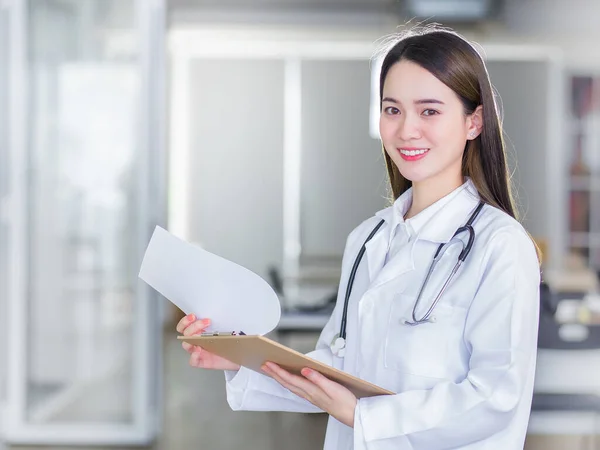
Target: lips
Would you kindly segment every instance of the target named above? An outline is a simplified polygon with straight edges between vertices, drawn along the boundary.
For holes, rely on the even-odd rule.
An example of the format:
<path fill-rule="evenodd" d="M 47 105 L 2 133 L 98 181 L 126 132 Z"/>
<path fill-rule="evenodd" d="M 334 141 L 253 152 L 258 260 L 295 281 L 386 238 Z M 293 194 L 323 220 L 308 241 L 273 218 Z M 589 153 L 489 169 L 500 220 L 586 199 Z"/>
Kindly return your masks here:
<path fill-rule="evenodd" d="M 429 150 L 428 148 L 397 148 L 402 158 L 407 161 L 415 161 L 421 159 L 428 154 Z"/>

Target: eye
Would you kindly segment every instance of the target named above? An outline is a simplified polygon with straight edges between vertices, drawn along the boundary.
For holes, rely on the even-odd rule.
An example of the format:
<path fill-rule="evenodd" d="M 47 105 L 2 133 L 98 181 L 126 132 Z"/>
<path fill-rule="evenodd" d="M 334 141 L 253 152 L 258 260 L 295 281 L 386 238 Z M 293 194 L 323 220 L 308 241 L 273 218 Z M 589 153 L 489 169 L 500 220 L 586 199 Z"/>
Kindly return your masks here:
<path fill-rule="evenodd" d="M 389 107 L 384 108 L 384 112 L 389 115 L 396 115 L 400 113 L 399 109 L 395 107 L 391 106 L 387 106 Z"/>
<path fill-rule="evenodd" d="M 431 109 L 425 109 L 422 114 L 426 116 L 430 116 L 437 115 L 440 113 L 438 111 Z"/>

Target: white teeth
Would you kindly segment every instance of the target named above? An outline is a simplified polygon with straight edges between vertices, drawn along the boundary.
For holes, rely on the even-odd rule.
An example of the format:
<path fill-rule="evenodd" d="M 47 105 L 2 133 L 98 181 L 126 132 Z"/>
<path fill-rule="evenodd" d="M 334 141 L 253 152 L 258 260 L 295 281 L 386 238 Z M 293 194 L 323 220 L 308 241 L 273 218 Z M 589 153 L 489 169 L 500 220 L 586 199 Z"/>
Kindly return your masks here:
<path fill-rule="evenodd" d="M 400 150 L 401 153 L 408 156 L 414 156 L 423 154 L 427 152 L 429 150 L 427 149 L 420 149 L 418 150 Z"/>

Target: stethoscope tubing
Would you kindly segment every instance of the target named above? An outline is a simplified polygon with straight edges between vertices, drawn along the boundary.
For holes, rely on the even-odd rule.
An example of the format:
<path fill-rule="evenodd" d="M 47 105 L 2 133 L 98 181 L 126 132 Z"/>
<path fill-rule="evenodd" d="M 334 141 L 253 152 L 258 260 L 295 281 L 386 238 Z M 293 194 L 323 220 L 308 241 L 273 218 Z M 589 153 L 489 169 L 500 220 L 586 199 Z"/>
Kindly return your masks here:
<path fill-rule="evenodd" d="M 356 273 L 363 256 L 366 250 L 366 245 L 383 225 L 385 221 L 381 220 L 368 236 L 360 250 L 354 263 L 350 274 L 345 295 L 344 305 L 340 328 L 339 338 L 345 339 L 346 337 L 347 311 L 350 297 L 353 286 Z"/>
<path fill-rule="evenodd" d="M 412 317 L 413 321 L 405 321 L 404 324 L 414 326 L 429 322 L 431 315 L 448 286 L 470 253 L 475 240 L 475 232 L 472 225 L 485 204 L 482 200 L 471 215 L 465 225 L 457 229 L 452 238 L 446 243 L 440 244 L 435 254 L 425 279 L 420 290 L 412 312 Z M 455 265 L 446 280 L 440 291 L 425 314 L 421 319 L 416 319 L 416 311 L 423 291 L 426 286 L 437 263 L 441 258 L 447 248 L 457 236 L 466 231 L 469 236 L 466 244 L 460 254 Z M 346 337 L 347 311 L 356 273 L 365 252 L 367 244 L 373 237 L 381 227 L 385 221 L 381 220 L 371 232 L 362 246 L 355 260 L 348 280 L 345 297 L 340 329 L 339 337 L 345 341 Z"/>

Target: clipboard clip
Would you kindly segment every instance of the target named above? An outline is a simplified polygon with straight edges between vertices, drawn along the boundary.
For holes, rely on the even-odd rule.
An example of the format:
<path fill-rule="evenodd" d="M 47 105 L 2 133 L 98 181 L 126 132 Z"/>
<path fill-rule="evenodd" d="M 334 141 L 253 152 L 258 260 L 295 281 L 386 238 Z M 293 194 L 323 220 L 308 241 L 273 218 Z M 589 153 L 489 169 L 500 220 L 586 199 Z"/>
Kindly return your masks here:
<path fill-rule="evenodd" d="M 201 333 L 201 336 L 242 336 L 246 335 L 243 331 L 235 332 L 237 331 L 225 332 L 211 331 L 213 332 L 205 332 Z"/>

